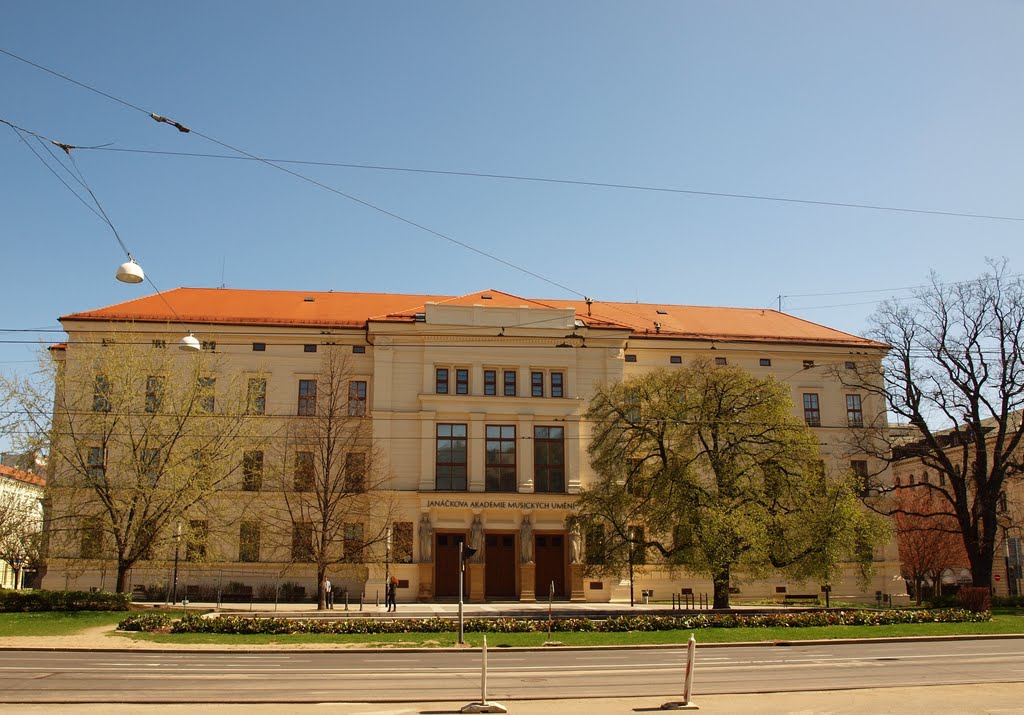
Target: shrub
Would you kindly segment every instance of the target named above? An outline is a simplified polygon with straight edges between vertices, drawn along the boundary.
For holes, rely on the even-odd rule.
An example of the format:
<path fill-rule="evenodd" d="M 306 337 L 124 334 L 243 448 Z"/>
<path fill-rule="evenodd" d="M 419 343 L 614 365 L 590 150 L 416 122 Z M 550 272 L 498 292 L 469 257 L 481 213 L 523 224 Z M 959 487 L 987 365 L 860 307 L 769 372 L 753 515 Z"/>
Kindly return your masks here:
<path fill-rule="evenodd" d="M 991 604 L 991 596 L 990 589 L 986 587 L 966 586 L 962 586 L 958 592 L 957 597 L 962 608 L 976 613 L 980 612 L 989 611 Z"/>
<path fill-rule="evenodd" d="M 130 594 L 121 593 L 70 591 L 53 591 L 35 590 L 33 591 L 0 591 L 0 612 L 84 611 L 105 611 L 128 610 L 131 602 Z"/>
<path fill-rule="evenodd" d="M 117 630 L 126 631 L 137 631 L 152 632 L 164 630 L 168 630 L 171 625 L 171 619 L 169 615 L 162 613 L 149 613 L 129 616 L 118 623 Z"/>

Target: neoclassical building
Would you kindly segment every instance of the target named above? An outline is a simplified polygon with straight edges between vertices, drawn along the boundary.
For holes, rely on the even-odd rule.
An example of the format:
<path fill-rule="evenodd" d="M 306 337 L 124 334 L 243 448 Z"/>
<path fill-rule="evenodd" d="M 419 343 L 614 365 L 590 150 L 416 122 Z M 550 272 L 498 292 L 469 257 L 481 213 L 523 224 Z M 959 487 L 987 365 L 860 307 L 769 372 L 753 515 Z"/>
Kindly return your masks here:
<path fill-rule="evenodd" d="M 481 551 L 470 560 L 465 587 L 468 601 L 546 599 L 553 583 L 556 598 L 599 602 L 628 597 L 629 585 L 623 580 L 585 576 L 585 544 L 565 526 L 581 487 L 594 478 L 587 459 L 588 428 L 583 419 L 594 387 L 657 368 L 674 369 L 700 356 L 781 380 L 792 388 L 794 414 L 804 418 L 819 437 L 828 470 L 878 472 L 867 458 L 840 448 L 840 434 L 863 425 L 885 409 L 873 397 L 844 389 L 833 370 L 883 358 L 884 345 L 772 310 L 523 298 L 491 289 L 458 296 L 183 288 L 61 318 L 68 340 L 54 349 L 58 359 L 72 360 L 79 346 L 130 327 L 135 339 L 169 351 L 188 330 L 233 370 L 261 376 L 263 419 L 293 418 L 309 408 L 310 392 L 325 345 L 345 351 L 351 371 L 350 397 L 359 416 L 371 424 L 373 446 L 382 458 L 396 506 L 392 549 L 337 577 L 359 582 L 371 600 L 382 592 L 385 568 L 399 579 L 399 601 L 446 599 L 458 592 L 458 544 L 465 541 Z M 224 529 L 209 528 L 210 543 L 203 563 L 181 564 L 192 581 L 245 583 L 256 589 L 285 578 L 315 590 L 315 571 L 295 558 L 296 550 L 260 537 L 259 510 L 226 520 Z M 875 581 L 863 591 L 852 569 L 832 587 L 833 598 L 875 600 L 876 593 L 894 593 L 893 577 L 900 573 L 894 544 L 877 552 Z M 110 585 L 110 569 L 82 568 L 74 553 L 50 554 L 46 587 Z M 685 588 L 697 594 L 712 592 L 710 580 L 667 574 L 652 564 L 636 568 L 635 589 L 665 599 Z M 737 584 L 740 598 L 772 598 L 784 593 L 818 593 L 819 584 L 791 584 L 780 578 Z M 135 566 L 132 586 L 167 583 L 173 548 Z M 242 504 L 254 487 L 243 469 L 228 500 Z"/>

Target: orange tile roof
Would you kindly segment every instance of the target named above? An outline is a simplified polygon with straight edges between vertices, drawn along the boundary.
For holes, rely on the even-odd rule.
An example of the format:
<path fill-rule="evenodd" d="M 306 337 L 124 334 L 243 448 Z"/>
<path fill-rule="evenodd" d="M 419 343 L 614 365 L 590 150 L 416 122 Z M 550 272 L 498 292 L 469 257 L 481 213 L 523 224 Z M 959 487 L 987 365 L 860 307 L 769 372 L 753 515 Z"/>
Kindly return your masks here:
<path fill-rule="evenodd" d="M 45 487 L 46 483 L 45 477 L 19 469 L 0 464 L 0 476 L 11 478 L 18 481 L 42 487 Z"/>
<path fill-rule="evenodd" d="M 86 320 L 276 326 L 363 327 L 369 322 L 390 321 L 410 322 L 430 302 L 451 305 L 487 305 L 504 307 L 571 308 L 588 328 L 630 330 L 636 337 L 851 345 L 865 347 L 885 347 L 876 342 L 769 309 L 730 308 L 594 301 L 589 307 L 584 300 L 528 299 L 491 289 L 458 296 L 227 289 L 180 288 L 102 308 L 63 316 L 61 320 Z"/>

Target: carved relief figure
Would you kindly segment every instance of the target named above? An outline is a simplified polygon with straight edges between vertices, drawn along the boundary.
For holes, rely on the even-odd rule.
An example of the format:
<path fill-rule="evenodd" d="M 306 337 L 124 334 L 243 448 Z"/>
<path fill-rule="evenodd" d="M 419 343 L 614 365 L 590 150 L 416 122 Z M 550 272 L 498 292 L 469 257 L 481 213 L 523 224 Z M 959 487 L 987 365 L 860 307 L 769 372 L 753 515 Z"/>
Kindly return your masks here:
<path fill-rule="evenodd" d="M 521 524 L 520 533 L 521 563 L 525 564 L 533 562 L 534 546 L 532 524 L 529 515 L 524 516 Z"/>
<path fill-rule="evenodd" d="M 470 562 L 477 563 L 482 562 L 484 554 L 484 546 L 483 525 L 480 515 L 476 515 L 472 523 L 469 544 L 472 547 L 476 549 L 476 553 L 470 558 Z"/>
<path fill-rule="evenodd" d="M 570 564 L 578 564 L 582 562 L 583 546 L 583 542 L 582 535 L 579 523 L 576 519 L 571 519 L 569 526 L 570 558 Z"/>
<path fill-rule="evenodd" d="M 428 563 L 432 561 L 433 530 L 429 514 L 423 513 L 420 520 L 419 530 L 420 563 Z"/>

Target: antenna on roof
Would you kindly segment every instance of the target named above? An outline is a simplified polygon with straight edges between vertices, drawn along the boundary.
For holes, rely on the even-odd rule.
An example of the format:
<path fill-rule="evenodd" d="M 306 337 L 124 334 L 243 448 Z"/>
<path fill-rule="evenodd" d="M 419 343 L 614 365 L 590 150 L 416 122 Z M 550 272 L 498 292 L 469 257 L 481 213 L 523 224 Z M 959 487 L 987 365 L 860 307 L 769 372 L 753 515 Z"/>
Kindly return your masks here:
<path fill-rule="evenodd" d="M 222 256 L 222 266 L 220 288 L 226 288 L 225 279 L 226 256 Z"/>

